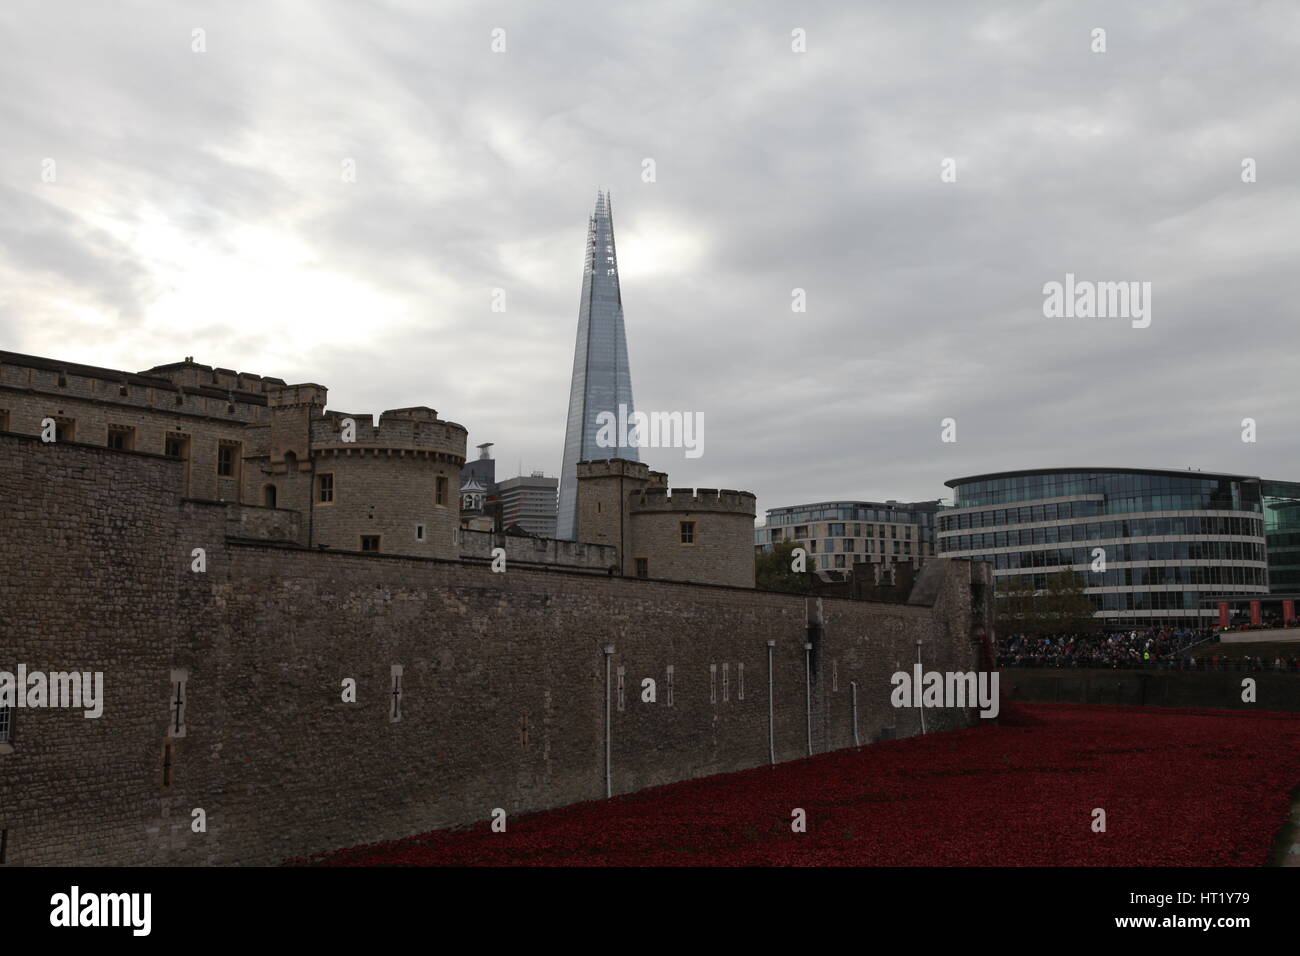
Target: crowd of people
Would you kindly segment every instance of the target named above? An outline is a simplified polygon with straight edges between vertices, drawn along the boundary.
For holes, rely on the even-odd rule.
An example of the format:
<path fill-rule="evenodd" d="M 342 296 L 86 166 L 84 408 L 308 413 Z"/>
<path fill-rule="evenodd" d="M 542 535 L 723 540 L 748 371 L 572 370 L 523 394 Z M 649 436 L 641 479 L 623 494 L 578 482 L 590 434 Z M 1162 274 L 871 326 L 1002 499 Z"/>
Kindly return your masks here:
<path fill-rule="evenodd" d="M 1162 628 L 1102 634 L 1062 634 L 1047 636 L 1011 635 L 998 640 L 998 667 L 1073 668 L 1153 668 L 1194 670 L 1265 669 L 1296 672 L 1300 667 L 1300 659 L 1278 657 L 1272 661 L 1249 657 L 1229 657 L 1217 655 L 1194 657 L 1178 653 L 1196 645 L 1217 641 L 1218 628 Z"/>

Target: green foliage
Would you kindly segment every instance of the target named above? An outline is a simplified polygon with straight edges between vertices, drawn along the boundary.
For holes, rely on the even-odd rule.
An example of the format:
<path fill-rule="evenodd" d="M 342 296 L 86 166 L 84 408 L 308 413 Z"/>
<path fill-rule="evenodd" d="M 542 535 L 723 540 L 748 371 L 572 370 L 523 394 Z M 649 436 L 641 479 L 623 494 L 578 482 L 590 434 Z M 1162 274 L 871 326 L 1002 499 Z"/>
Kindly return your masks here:
<path fill-rule="evenodd" d="M 808 571 L 798 572 L 792 569 L 795 559 L 792 552 L 799 545 L 793 541 L 783 541 L 775 544 L 773 550 L 760 553 L 755 557 L 755 587 L 761 589 L 806 594 L 811 591 L 811 570 L 814 565 L 814 556 L 808 554 L 804 560 Z"/>
<path fill-rule="evenodd" d="M 1062 571 L 1048 577 L 1042 590 L 1035 591 L 1028 582 L 1019 582 L 1006 589 L 1000 587 L 997 603 L 997 629 L 1002 634 L 1021 633 L 1038 636 L 1066 633 L 1091 634 L 1101 632 L 1101 621 L 1095 617 L 1095 607 L 1084 591 L 1085 583 L 1080 575 L 1069 571 Z"/>

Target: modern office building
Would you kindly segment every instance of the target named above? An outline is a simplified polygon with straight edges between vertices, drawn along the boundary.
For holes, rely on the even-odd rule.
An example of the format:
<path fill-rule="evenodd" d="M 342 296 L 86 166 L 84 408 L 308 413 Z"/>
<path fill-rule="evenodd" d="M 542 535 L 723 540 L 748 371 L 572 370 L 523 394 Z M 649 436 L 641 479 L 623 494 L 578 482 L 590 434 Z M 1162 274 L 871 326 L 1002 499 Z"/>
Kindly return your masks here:
<path fill-rule="evenodd" d="M 1002 472 L 946 481 L 954 491 L 954 505 L 937 514 L 937 554 L 942 557 L 976 558 L 992 562 L 998 591 L 1013 586 L 1044 587 L 1049 576 L 1062 570 L 1081 574 L 1088 594 L 1107 627 L 1214 624 L 1218 612 L 1206 603 L 1211 597 L 1254 598 L 1269 594 L 1269 570 L 1261 482 L 1259 478 L 1194 471 L 1073 468 Z M 1105 570 L 1092 570 L 1098 554 L 1105 558 Z"/>
<path fill-rule="evenodd" d="M 850 569 L 856 563 L 871 562 L 888 564 L 902 562 L 917 565 L 934 553 L 934 517 L 940 506 L 938 501 L 907 503 L 895 501 L 877 502 L 842 501 L 815 503 L 768 509 L 765 526 L 755 528 L 755 546 L 757 551 L 768 550 L 781 541 L 794 541 L 809 553 L 808 569 Z"/>
<path fill-rule="evenodd" d="M 1300 483 L 1269 480 L 1261 480 L 1261 489 L 1269 569 L 1270 592 L 1274 594 L 1294 594 L 1300 591 Z"/>
<path fill-rule="evenodd" d="M 638 448 L 616 444 L 627 436 L 618 434 L 603 446 L 597 443 L 598 415 L 606 411 L 622 421 L 621 406 L 629 417 L 634 410 L 612 218 L 609 196 L 598 191 L 594 214 L 590 216 L 559 495 L 559 509 L 555 536 L 567 540 L 582 540 L 578 522 L 576 469 L 578 462 L 617 458 L 639 462 Z"/>
<path fill-rule="evenodd" d="M 557 491 L 558 479 L 544 476 L 542 472 L 536 471 L 529 476 L 507 479 L 496 483 L 496 495 L 501 505 L 501 530 L 508 530 L 513 524 L 534 535 L 546 538 L 555 538 L 557 515 Z"/>

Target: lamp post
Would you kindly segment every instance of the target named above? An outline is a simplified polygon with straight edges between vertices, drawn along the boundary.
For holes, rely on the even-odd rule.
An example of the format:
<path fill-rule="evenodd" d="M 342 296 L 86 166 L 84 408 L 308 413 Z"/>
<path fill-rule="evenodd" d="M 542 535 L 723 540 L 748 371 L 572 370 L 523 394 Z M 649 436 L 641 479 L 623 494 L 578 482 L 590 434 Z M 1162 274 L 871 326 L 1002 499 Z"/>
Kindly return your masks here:
<path fill-rule="evenodd" d="M 611 741 L 610 671 L 611 661 L 615 649 L 614 645 L 607 645 L 603 648 L 605 659 L 605 771 L 606 794 L 607 798 L 612 796 Z"/>

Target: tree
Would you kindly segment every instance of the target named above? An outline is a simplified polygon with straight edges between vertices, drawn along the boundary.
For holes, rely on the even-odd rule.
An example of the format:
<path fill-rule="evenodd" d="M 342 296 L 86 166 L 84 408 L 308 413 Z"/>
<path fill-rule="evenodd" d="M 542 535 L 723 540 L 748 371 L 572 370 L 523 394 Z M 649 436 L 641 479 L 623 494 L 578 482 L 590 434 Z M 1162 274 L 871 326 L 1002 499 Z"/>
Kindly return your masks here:
<path fill-rule="evenodd" d="M 795 541 L 783 541 L 775 544 L 772 550 L 757 554 L 755 560 L 755 587 L 759 589 L 779 591 L 801 594 L 808 594 L 811 589 L 811 570 L 802 572 L 793 570 L 795 559 L 792 552 L 800 545 Z M 807 555 L 804 559 L 808 568 L 813 568 L 815 556 Z"/>
<path fill-rule="evenodd" d="M 1000 593 L 997 606 L 997 626 L 1000 633 L 1021 633 L 1033 636 L 1042 636 L 1066 633 L 1097 633 L 1100 629 L 1100 623 L 1095 616 L 1095 607 L 1084 591 L 1085 584 L 1081 576 L 1071 571 L 1062 571 L 1048 576 L 1043 589 L 1033 589 L 1032 578 L 1021 577 Z"/>

